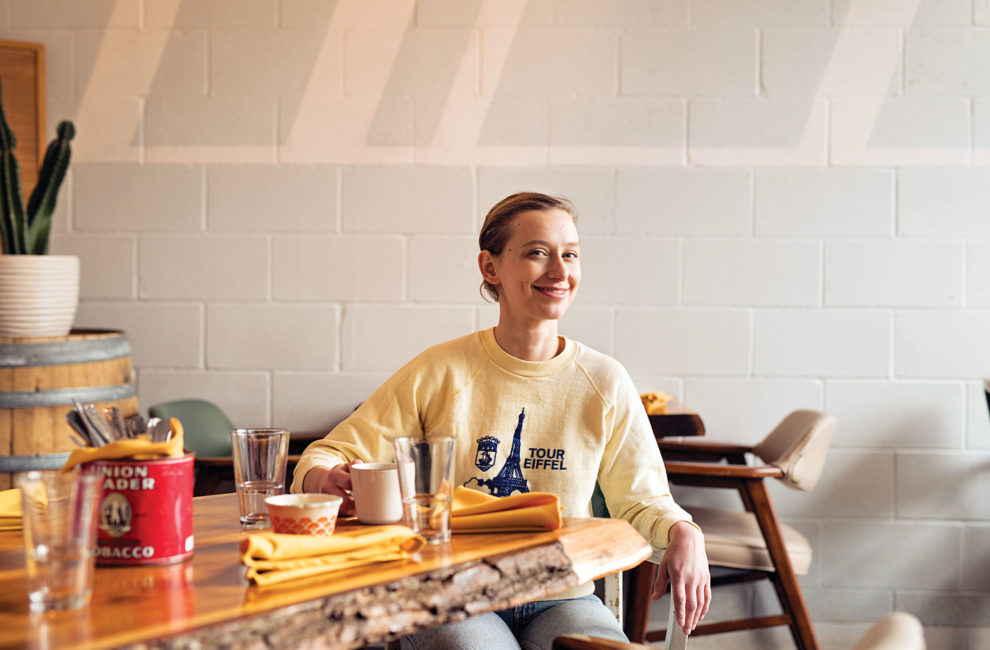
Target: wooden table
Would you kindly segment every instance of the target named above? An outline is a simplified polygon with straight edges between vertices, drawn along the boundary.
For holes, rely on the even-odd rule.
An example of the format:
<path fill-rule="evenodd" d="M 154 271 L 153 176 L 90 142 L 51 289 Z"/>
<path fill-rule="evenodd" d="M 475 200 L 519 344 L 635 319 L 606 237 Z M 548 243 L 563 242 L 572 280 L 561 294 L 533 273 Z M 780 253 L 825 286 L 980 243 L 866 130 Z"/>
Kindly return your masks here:
<path fill-rule="evenodd" d="M 687 408 L 677 400 L 672 400 L 667 403 L 666 413 L 648 416 L 654 435 L 658 438 L 682 436 L 705 436 L 705 426 L 700 416 L 695 412 Z"/>
<path fill-rule="evenodd" d="M 424 548 L 410 561 L 392 563 L 262 588 L 247 584 L 237 547 L 244 534 L 239 529 L 236 495 L 226 494 L 194 499 L 195 554 L 191 561 L 174 565 L 135 567 L 96 567 L 92 605 L 78 611 L 39 616 L 28 613 L 22 540 L 20 532 L 0 532 L 0 647 L 57 648 L 174 648 L 194 642 L 203 647 L 295 648 L 310 643 L 322 647 L 357 647 L 422 628 L 550 596 L 565 589 L 636 565 L 650 554 L 649 546 L 626 521 L 611 519 L 566 519 L 562 530 L 543 533 L 455 535 L 450 545 Z"/>

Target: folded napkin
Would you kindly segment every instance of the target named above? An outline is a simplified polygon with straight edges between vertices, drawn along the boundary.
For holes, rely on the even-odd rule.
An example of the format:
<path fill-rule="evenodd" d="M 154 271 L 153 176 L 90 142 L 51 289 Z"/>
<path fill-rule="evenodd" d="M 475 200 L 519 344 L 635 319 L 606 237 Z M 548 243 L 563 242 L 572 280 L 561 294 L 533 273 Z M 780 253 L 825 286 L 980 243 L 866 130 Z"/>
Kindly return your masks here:
<path fill-rule="evenodd" d="M 666 413 L 667 405 L 674 397 L 662 391 L 654 391 L 652 392 L 643 393 L 639 396 L 648 415 L 658 415 Z"/>
<path fill-rule="evenodd" d="M 0 491 L 0 531 L 15 530 L 21 529 L 22 525 L 22 518 L 21 497 L 20 490 L 16 488 Z"/>
<path fill-rule="evenodd" d="M 68 471 L 79 465 L 100 460 L 117 460 L 121 459 L 144 460 L 150 460 L 168 457 L 183 457 L 183 427 L 177 418 L 171 418 L 172 436 L 167 442 L 153 443 L 145 433 L 130 439 L 117 440 L 100 447 L 82 447 L 72 451 L 61 471 Z"/>
<path fill-rule="evenodd" d="M 242 562 L 248 567 L 247 576 L 254 583 L 262 586 L 379 563 L 407 559 L 425 544 L 425 540 L 405 526 L 391 525 L 358 528 L 335 533 L 331 536 L 294 535 L 269 532 L 255 533 L 241 541 L 240 549 Z"/>
<path fill-rule="evenodd" d="M 557 496 L 549 493 L 535 492 L 512 495 L 500 498 L 463 487 L 457 487 L 454 491 L 451 515 L 451 531 L 456 533 L 499 532 L 533 532 L 559 529 L 562 525 L 561 510 Z"/>

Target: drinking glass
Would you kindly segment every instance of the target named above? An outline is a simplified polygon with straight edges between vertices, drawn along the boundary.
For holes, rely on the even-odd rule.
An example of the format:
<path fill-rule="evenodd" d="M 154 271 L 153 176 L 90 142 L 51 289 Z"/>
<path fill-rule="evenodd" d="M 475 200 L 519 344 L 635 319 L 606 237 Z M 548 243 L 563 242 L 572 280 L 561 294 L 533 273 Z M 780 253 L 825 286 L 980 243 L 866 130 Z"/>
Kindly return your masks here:
<path fill-rule="evenodd" d="M 289 430 L 273 428 L 250 428 L 231 431 L 235 484 L 239 500 L 241 527 L 246 528 L 264 528 L 270 525 L 269 515 L 265 503 L 265 497 L 284 494 L 289 438 Z"/>
<path fill-rule="evenodd" d="M 15 480 L 21 492 L 28 589 L 29 611 L 40 612 L 71 609 L 86 606 L 91 600 L 95 554 L 95 544 L 101 488 L 100 476 L 94 472 L 48 470 L 17 473 Z"/>
<path fill-rule="evenodd" d="M 429 544 L 437 544 L 450 542 L 450 512 L 452 500 L 456 440 L 452 437 L 412 438 L 404 437 L 394 440 L 400 492 L 402 498 L 405 524 L 424 537 Z"/>

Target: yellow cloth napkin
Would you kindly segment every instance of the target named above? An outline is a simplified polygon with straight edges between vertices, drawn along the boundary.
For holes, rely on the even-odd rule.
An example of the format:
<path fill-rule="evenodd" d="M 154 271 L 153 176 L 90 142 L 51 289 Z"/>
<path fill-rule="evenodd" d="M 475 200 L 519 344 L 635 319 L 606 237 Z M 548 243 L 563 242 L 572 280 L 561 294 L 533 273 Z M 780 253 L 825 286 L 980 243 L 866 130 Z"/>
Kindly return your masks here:
<path fill-rule="evenodd" d="M 176 418 L 172 418 L 170 422 L 173 433 L 171 438 L 167 442 L 153 443 L 146 434 L 139 435 L 134 438 L 114 441 L 100 447 L 86 447 L 75 449 L 70 455 L 61 471 L 68 471 L 79 465 L 99 460 L 116 460 L 121 459 L 150 460 L 168 457 L 183 457 L 183 432 L 182 425 Z"/>
<path fill-rule="evenodd" d="M 22 525 L 22 518 L 21 497 L 20 490 L 15 488 L 0 491 L 0 531 L 15 530 L 21 529 Z"/>
<path fill-rule="evenodd" d="M 261 586 L 378 563 L 407 559 L 425 544 L 425 540 L 406 526 L 391 525 L 358 528 L 339 532 L 327 537 L 308 535 L 293 535 L 268 532 L 255 533 L 241 541 L 240 549 L 242 562 L 248 567 L 247 578 Z"/>
<path fill-rule="evenodd" d="M 557 496 L 549 493 L 535 492 L 512 495 L 500 498 L 460 486 L 454 489 L 451 517 L 451 531 L 456 533 L 499 532 L 533 532 L 559 529 L 562 525 L 561 510 Z"/>
<path fill-rule="evenodd" d="M 648 415 L 658 415 L 666 413 L 667 405 L 674 397 L 662 391 L 650 392 L 640 394 L 643 405 L 646 410 Z"/>

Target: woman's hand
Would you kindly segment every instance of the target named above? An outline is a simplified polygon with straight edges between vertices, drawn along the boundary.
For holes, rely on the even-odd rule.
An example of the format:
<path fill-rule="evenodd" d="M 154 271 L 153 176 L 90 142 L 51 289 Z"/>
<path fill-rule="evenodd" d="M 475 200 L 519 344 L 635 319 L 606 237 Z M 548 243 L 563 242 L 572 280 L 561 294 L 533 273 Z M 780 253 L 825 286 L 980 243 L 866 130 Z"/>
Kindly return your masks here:
<path fill-rule="evenodd" d="M 669 581 L 673 599 L 676 620 L 686 634 L 690 634 L 709 609 L 711 598 L 711 585 L 710 574 L 703 536 L 700 530 L 687 522 L 679 522 L 671 527 L 669 544 L 660 563 L 652 597 L 655 601 L 663 595 Z"/>
<path fill-rule="evenodd" d="M 352 463 L 337 464 L 333 468 L 314 467 L 307 472 L 303 482 L 303 490 L 308 493 L 324 493 L 340 496 L 344 499 L 338 513 L 343 516 L 354 514 L 355 510 L 352 494 L 352 485 L 349 471 Z"/>

